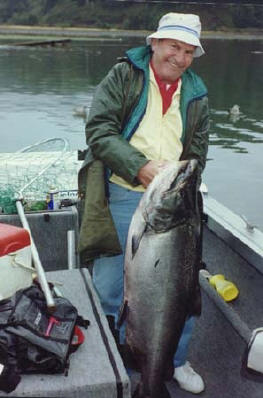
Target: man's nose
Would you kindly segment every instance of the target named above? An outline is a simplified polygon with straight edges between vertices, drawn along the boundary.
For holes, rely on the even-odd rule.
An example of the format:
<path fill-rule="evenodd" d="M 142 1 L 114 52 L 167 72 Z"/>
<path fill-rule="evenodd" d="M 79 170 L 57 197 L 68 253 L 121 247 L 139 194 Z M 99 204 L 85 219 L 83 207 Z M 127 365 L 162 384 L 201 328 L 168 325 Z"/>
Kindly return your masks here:
<path fill-rule="evenodd" d="M 182 67 L 183 66 L 186 64 L 186 56 L 184 52 L 182 51 L 178 51 L 178 53 L 176 55 L 176 60 L 178 65 Z"/>

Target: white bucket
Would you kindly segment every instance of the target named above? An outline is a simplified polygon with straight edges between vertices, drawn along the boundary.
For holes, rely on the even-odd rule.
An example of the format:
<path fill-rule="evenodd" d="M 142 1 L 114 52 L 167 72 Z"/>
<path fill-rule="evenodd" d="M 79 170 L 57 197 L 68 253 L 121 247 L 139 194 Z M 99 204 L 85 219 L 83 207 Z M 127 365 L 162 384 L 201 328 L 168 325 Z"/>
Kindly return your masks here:
<path fill-rule="evenodd" d="M 32 267 L 32 263 L 30 241 L 29 233 L 25 229 L 5 224 L 0 224 L 0 299 L 4 299 L 10 297 L 19 289 L 29 287 L 32 283 L 32 275 L 34 271 Z"/>

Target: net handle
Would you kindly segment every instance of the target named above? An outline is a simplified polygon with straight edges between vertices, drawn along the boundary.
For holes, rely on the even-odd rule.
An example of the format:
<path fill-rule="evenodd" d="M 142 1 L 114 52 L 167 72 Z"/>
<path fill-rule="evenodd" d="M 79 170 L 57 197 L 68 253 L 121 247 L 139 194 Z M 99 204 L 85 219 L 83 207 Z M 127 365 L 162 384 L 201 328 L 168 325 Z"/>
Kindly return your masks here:
<path fill-rule="evenodd" d="M 38 173 L 25 185 L 20 190 L 16 199 L 16 206 L 19 217 L 22 224 L 25 229 L 29 232 L 31 240 L 31 250 L 33 262 L 37 273 L 38 279 L 45 297 L 48 309 L 52 313 L 55 309 L 55 303 L 48 283 L 46 277 L 44 269 L 41 263 L 37 249 L 33 238 L 31 232 L 28 222 L 25 215 L 23 206 L 22 202 L 23 196 L 23 191 L 28 187 L 50 168 L 52 166 L 60 160 L 66 151 L 68 149 L 69 145 L 67 140 L 62 138 L 49 138 L 32 145 L 26 147 L 16 152 L 17 153 L 23 153 L 31 151 L 35 148 L 41 149 L 41 146 L 43 146 L 47 143 L 51 143 L 56 141 L 61 143 L 61 148 L 57 157 L 53 160 Z"/>
<path fill-rule="evenodd" d="M 69 146 L 69 145 L 68 141 L 64 138 L 60 138 L 52 137 L 54 138 L 50 138 L 43 140 L 42 140 L 36 143 L 25 147 L 15 152 L 15 153 L 19 153 L 28 152 L 28 151 L 34 149 L 32 148 L 38 147 L 47 143 L 56 141 L 60 141 L 63 145 L 63 152 L 64 150 L 64 146 L 66 151 L 67 150 Z"/>
<path fill-rule="evenodd" d="M 46 277 L 45 272 L 41 263 L 37 249 L 32 236 L 31 233 L 29 225 L 25 215 L 23 206 L 21 201 L 17 199 L 16 204 L 17 209 L 20 219 L 20 220 L 24 228 L 29 232 L 31 240 L 31 252 L 33 261 L 37 274 L 40 285 L 45 296 L 48 309 L 50 312 L 54 312 L 55 308 L 55 303 L 48 283 Z"/>

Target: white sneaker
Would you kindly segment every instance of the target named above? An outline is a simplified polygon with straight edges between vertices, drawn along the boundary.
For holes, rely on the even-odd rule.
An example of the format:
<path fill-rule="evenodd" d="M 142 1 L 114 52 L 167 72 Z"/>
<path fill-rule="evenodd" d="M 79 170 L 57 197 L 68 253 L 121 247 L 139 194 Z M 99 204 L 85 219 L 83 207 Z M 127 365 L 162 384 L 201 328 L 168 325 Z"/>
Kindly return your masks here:
<path fill-rule="evenodd" d="M 177 381 L 179 385 L 182 389 L 195 394 L 201 393 L 204 389 L 205 387 L 204 382 L 201 376 L 195 372 L 188 361 L 182 366 L 174 368 L 174 373 L 173 378 Z"/>

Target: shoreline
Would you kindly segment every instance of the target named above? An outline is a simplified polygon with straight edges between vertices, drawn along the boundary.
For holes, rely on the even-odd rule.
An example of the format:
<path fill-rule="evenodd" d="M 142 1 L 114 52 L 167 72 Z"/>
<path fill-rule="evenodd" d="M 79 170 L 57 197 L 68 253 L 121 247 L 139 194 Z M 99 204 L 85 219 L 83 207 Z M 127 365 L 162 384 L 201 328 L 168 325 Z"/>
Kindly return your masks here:
<path fill-rule="evenodd" d="M 0 25 L 0 38 L 7 38 L 10 36 L 37 36 L 44 37 L 42 36 L 69 38 L 78 40 L 76 39 L 102 39 L 107 38 L 120 40 L 124 38 L 135 37 L 144 38 L 152 32 L 141 30 L 106 29 L 75 27 L 65 27 L 36 26 L 14 25 Z M 244 30 L 204 31 L 202 33 L 202 39 L 226 39 L 259 40 L 263 40 L 263 30 L 254 30 L 250 29 L 248 30 L 242 29 Z"/>

